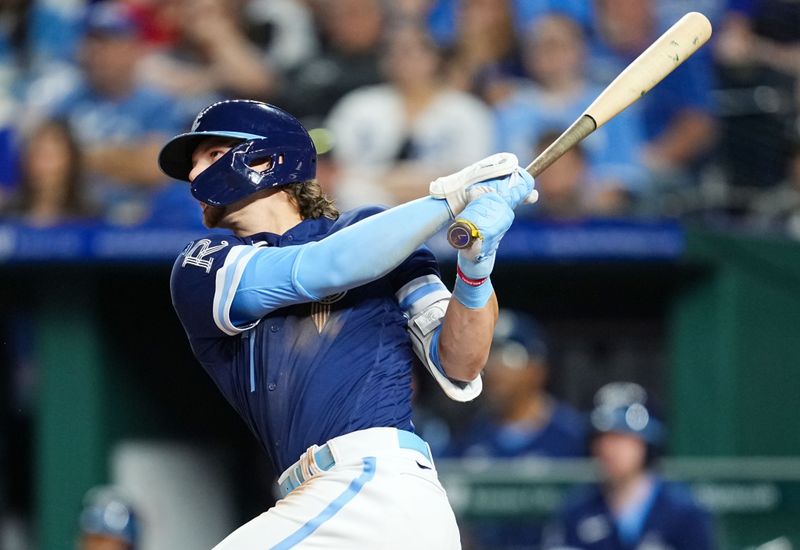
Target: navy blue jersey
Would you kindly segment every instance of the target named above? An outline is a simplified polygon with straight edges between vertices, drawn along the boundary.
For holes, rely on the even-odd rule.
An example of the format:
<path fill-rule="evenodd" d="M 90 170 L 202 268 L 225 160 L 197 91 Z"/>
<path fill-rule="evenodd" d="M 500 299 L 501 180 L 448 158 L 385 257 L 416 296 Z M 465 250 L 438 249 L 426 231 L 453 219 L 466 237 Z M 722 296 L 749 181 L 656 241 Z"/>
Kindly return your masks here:
<path fill-rule="evenodd" d="M 232 235 L 212 235 L 190 243 L 176 260 L 171 277 L 172 299 L 195 356 L 258 439 L 279 471 L 294 463 L 308 447 L 352 431 L 374 427 L 393 427 L 411 431 L 411 369 L 415 357 L 406 330 L 407 319 L 398 301 L 423 282 L 438 279 L 437 263 L 428 249 L 419 249 L 391 273 L 370 283 L 315 302 L 295 299 L 277 280 L 274 294 L 291 305 L 277 308 L 262 318 L 241 326 L 231 319 L 230 308 L 248 258 L 262 247 L 290 247 L 318 240 L 380 210 L 361 209 L 342 214 L 336 221 L 325 218 L 305 220 L 282 235 L 262 233 L 243 238 Z M 276 254 L 275 270 L 291 270 L 278 262 L 290 261 Z"/>
<path fill-rule="evenodd" d="M 502 458 L 526 457 L 536 456 L 546 458 L 574 458 L 587 456 L 586 442 L 587 424 L 583 416 L 570 406 L 560 402 L 555 402 L 550 418 L 545 425 L 532 429 L 527 426 L 502 425 L 487 416 L 481 418 L 467 430 L 464 439 L 455 445 L 450 453 L 458 456 L 473 457 L 482 456 Z"/>
<path fill-rule="evenodd" d="M 629 528 L 623 530 L 611 512 L 599 487 L 595 486 L 582 490 L 568 498 L 566 505 L 557 521 L 548 531 L 546 547 L 559 548 L 578 548 L 590 550 L 632 550 L 640 548 L 651 550 L 706 550 L 714 548 L 712 522 L 709 514 L 696 503 L 688 489 L 680 484 L 668 483 L 656 478 L 651 499 L 644 505 L 650 508 L 639 510 L 641 517 L 635 533 Z"/>

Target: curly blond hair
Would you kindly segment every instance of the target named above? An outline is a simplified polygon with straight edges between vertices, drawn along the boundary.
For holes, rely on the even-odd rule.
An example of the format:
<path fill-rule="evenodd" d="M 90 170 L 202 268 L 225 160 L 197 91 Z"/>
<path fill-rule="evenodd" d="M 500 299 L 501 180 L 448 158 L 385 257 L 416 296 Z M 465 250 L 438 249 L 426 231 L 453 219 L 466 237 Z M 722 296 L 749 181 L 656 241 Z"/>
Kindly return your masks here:
<path fill-rule="evenodd" d="M 325 195 L 319 183 L 315 180 L 311 180 L 300 184 L 294 184 L 286 186 L 284 190 L 296 205 L 303 219 L 326 217 L 330 219 L 337 219 L 340 213 L 335 206 L 334 201 Z"/>

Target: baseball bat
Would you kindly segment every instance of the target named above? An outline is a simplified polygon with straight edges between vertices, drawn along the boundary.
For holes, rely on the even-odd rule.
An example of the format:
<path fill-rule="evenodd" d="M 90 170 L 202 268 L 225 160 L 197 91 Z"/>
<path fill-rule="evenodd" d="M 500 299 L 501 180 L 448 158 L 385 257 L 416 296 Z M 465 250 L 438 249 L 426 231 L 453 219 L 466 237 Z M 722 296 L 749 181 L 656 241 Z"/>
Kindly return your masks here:
<path fill-rule="evenodd" d="M 533 176 L 537 176 L 571 148 L 644 95 L 707 42 L 712 32 L 711 24 L 703 14 L 690 11 L 665 32 L 619 74 L 600 94 L 574 123 L 527 166 L 526 170 Z M 469 248 L 479 235 L 477 228 L 465 220 L 456 219 L 447 232 L 448 242 L 457 249 Z"/>

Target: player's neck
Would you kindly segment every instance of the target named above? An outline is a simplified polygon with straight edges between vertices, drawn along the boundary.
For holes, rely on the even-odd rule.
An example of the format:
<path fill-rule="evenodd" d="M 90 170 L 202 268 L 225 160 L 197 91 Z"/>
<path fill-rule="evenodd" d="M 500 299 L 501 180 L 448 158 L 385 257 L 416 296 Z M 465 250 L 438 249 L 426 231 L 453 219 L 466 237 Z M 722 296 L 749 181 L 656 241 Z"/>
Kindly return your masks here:
<path fill-rule="evenodd" d="M 302 218 L 296 206 L 285 192 L 280 191 L 270 193 L 242 206 L 227 216 L 226 224 L 237 236 L 242 237 L 265 232 L 281 235 L 301 222 Z"/>
<path fill-rule="evenodd" d="M 614 513 L 618 513 L 627 507 L 632 503 L 643 499 L 649 492 L 652 483 L 652 479 L 648 474 L 646 470 L 639 470 L 630 476 L 607 482 L 608 498 L 609 505 Z"/>

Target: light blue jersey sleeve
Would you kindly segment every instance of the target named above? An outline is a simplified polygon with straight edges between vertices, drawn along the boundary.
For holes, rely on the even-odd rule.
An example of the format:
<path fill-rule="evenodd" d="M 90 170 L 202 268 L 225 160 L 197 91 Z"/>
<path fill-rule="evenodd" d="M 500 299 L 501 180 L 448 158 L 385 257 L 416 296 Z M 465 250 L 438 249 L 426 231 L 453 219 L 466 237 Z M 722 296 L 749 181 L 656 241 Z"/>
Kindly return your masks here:
<path fill-rule="evenodd" d="M 227 329 L 239 332 L 275 309 L 305 302 L 316 301 L 326 296 L 360 286 L 382 277 L 398 266 L 451 218 L 445 201 L 426 197 L 385 211 L 357 222 L 316 242 L 282 248 L 245 246 L 233 257 L 232 250 L 221 271 L 225 270 L 222 282 L 218 281 L 217 291 L 221 297 L 223 323 Z"/>

